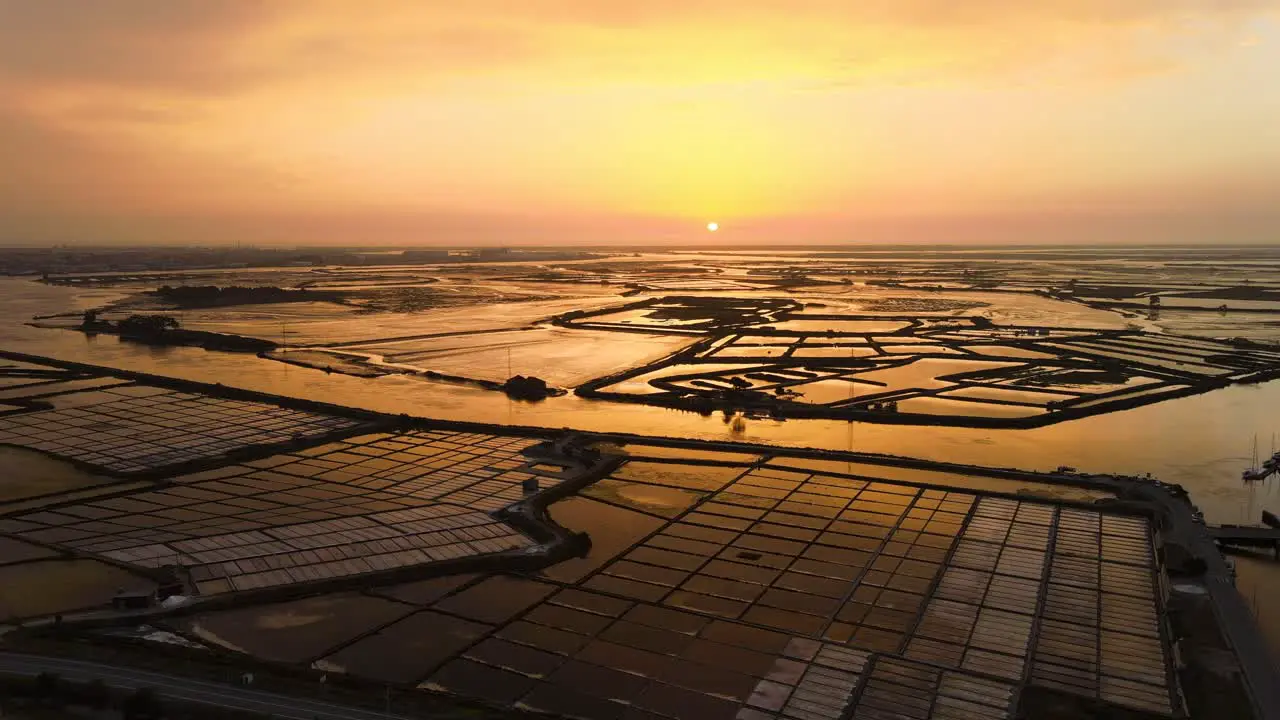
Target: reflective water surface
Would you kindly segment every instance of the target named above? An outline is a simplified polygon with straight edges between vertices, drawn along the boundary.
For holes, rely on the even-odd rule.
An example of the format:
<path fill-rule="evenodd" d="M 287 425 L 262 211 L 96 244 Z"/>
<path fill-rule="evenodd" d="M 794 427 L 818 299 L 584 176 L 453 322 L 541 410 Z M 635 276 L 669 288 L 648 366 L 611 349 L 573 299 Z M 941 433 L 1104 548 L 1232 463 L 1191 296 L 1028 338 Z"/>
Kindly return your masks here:
<path fill-rule="evenodd" d="M 746 420 L 729 422 L 719 413 L 711 416 L 660 408 L 585 400 L 571 394 L 535 403 L 518 402 L 482 389 L 409 377 L 356 378 L 263 360 L 255 356 L 183 347 L 155 347 L 123 342 L 112 336 L 87 337 L 77 332 L 32 328 L 19 323 L 33 315 L 72 311 L 103 302 L 109 291 L 89 291 L 47 286 L 24 279 L 4 278 L 0 282 L 7 323 L 0 324 L 0 348 L 111 367 L 214 383 L 388 412 L 443 419 L 774 444 L 894 454 L 951 462 L 1045 470 L 1067 465 L 1084 471 L 1146 474 L 1185 486 L 1212 522 L 1255 522 L 1262 508 L 1280 512 L 1280 493 L 1270 485 L 1253 487 L 1243 485 L 1239 473 L 1248 465 L 1256 434 L 1261 455 L 1269 449 L 1272 433 L 1280 433 L 1280 382 L 1233 387 L 1119 412 L 1036 429 L 1014 430 L 897 426 L 822 420 Z"/>
<path fill-rule="evenodd" d="M 1065 465 L 1084 471 L 1146 474 L 1186 487 L 1211 523 L 1255 523 L 1264 508 L 1280 514 L 1280 492 L 1275 481 L 1245 486 L 1239 474 L 1248 465 L 1256 436 L 1259 454 L 1268 454 L 1274 434 L 1280 433 L 1280 380 L 1255 386 L 1237 386 L 1129 410 L 1030 430 L 996 430 L 882 425 L 821 420 L 738 420 L 646 406 L 592 401 L 568 395 L 536 403 L 516 402 L 482 389 L 401 376 L 363 379 L 292 366 L 243 354 L 211 352 L 196 348 L 159 348 L 123 342 L 112 336 L 87 337 L 77 332 L 34 328 L 21 324 L 34 316 L 79 311 L 122 296 L 117 290 L 56 288 L 20 278 L 0 278 L 0 296 L 4 320 L 0 324 L 0 348 L 9 350 L 317 400 L 387 412 L 434 418 L 716 440 L 725 440 L 894 454 L 959 463 L 1046 470 Z M 1241 562 L 1242 588 L 1256 587 L 1263 601 L 1280 574 L 1269 560 Z M 1263 616 L 1263 630 L 1280 640 L 1280 623 Z M 999 301 L 1017 306 L 1022 296 L 1001 297 Z M 1004 314 L 1018 316 L 1016 307 Z"/>

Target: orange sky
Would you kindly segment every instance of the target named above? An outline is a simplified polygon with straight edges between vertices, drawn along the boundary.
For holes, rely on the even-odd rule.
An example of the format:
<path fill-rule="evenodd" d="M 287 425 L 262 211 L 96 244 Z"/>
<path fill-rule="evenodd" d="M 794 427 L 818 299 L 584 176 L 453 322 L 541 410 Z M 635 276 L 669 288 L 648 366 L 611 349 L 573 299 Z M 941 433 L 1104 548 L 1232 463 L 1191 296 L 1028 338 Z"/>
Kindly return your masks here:
<path fill-rule="evenodd" d="M 652 0 L 642 3 L 566 0 L 403 1 L 275 0 L 0 0 L 0 243 L 91 242 L 479 243 L 740 242 L 1275 242 L 1280 233 L 1280 6 L 1273 0 L 790 0 Z M 709 219 L 724 226 L 714 237 L 703 228 Z"/>

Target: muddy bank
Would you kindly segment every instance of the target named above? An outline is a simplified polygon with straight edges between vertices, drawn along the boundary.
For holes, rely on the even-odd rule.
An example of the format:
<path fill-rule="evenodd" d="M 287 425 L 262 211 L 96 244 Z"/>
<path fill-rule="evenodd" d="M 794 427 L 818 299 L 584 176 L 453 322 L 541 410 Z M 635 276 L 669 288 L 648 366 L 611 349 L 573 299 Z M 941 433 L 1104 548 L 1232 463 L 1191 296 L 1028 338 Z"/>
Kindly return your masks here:
<path fill-rule="evenodd" d="M 260 357 L 302 367 L 362 378 L 376 378 L 391 375 L 401 375 L 472 386 L 504 393 L 513 399 L 532 401 L 566 395 L 568 390 L 550 385 L 540 378 L 528 376 L 515 375 L 503 382 L 443 373 L 437 371 L 384 362 L 380 357 L 364 354 L 324 350 L 293 350 L 285 352 L 262 352 Z"/>
<path fill-rule="evenodd" d="M 159 346 L 189 346 L 226 352 L 255 353 L 267 352 L 279 347 L 277 343 L 267 340 L 214 332 L 180 329 L 158 334 L 140 334 L 98 329 L 84 329 L 85 334 L 117 334 L 122 340 L 143 344 Z"/>
<path fill-rule="evenodd" d="M 305 289 L 291 289 L 272 286 L 247 287 L 243 286 L 175 286 L 163 285 L 157 289 L 146 293 L 178 308 L 191 309 L 222 307 L 250 304 L 269 304 L 299 302 L 342 302 L 347 298 L 343 292 Z"/>
<path fill-rule="evenodd" d="M 99 320 L 95 311 L 86 311 L 80 324 L 66 329 L 78 330 L 88 335 L 115 335 L 124 341 L 157 346 L 188 346 L 229 352 L 260 353 L 275 349 L 277 345 L 274 341 L 231 334 L 181 328 L 175 318 L 164 315 L 132 315 L 119 321 Z M 56 326 L 30 322 L 31 327 L 51 328 Z"/>
<path fill-rule="evenodd" d="M 300 367 L 362 378 L 375 378 L 393 374 L 413 374 L 411 370 L 385 365 L 371 364 L 366 356 L 338 352 L 318 350 L 290 350 L 288 351 L 271 351 L 260 353 L 260 357 Z"/>

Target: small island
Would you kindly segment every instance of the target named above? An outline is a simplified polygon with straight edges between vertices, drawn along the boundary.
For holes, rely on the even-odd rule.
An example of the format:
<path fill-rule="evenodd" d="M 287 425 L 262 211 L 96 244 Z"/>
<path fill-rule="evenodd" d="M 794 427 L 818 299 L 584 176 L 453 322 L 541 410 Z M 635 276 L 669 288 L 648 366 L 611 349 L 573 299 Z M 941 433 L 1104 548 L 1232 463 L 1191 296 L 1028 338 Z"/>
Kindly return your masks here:
<path fill-rule="evenodd" d="M 534 401 L 541 400 L 554 395 L 564 394 L 564 391 L 548 385 L 545 380 L 536 377 L 517 375 L 508 379 L 502 386 L 502 390 L 510 397 L 516 399 Z"/>
<path fill-rule="evenodd" d="M 346 294 L 336 291 L 301 289 L 291 289 L 272 286 L 247 287 L 243 286 L 174 286 L 164 285 L 149 293 L 174 306 L 185 309 L 221 307 L 240 305 L 289 303 L 294 302 L 343 302 Z"/>
<path fill-rule="evenodd" d="M 117 321 L 98 319 L 96 311 L 90 310 L 85 312 L 81 324 L 75 328 L 89 334 L 116 334 L 123 340 L 163 346 L 194 346 L 212 350 L 255 353 L 267 352 L 276 348 L 277 344 L 272 341 L 229 334 L 183 329 L 176 317 L 160 314 L 135 314 Z"/>

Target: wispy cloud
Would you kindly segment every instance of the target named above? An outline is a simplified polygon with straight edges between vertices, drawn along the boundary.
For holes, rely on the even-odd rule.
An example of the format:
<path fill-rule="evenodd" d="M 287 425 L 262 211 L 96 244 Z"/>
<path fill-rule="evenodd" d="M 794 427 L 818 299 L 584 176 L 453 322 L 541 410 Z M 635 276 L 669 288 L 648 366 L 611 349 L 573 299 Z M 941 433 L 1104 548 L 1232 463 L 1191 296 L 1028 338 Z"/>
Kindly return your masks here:
<path fill-rule="evenodd" d="M 586 0 L 471 0 L 463 3 L 381 2 L 374 9 L 338 0 L 69 0 L 0 0 L 0 75 L 10 82 L 162 88 L 170 92 L 213 93 L 310 77 L 411 75 L 435 77 L 499 71 L 521 76 L 551 68 L 564 81 L 646 80 L 679 83 L 697 79 L 728 81 L 795 75 L 838 81 L 885 70 L 926 68 L 941 74 L 1004 70 L 1080 51 L 1124 54 L 1124 48 L 1192 34 L 1212 34 L 1276 7 L 1270 0 L 1051 0 L 1033 3 L 1016 0 L 875 0 L 854 3 L 834 0 L 655 0 L 639 3 Z"/>
<path fill-rule="evenodd" d="M 0 0 L 0 149 L 6 168 L 0 181 L 0 206 L 117 207 L 124 211 L 245 206 L 404 203 L 568 208 L 632 198 L 626 210 L 668 212 L 678 205 L 753 208 L 871 205 L 884 199 L 877 187 L 937 189 L 965 176 L 967 162 L 995 167 L 970 185 L 1046 181 L 1027 150 L 1033 142 L 1052 143 L 1054 119 L 1039 111 L 1041 95 L 1062 98 L 1083 90 L 1114 94 L 1150 79 L 1197 72 L 1232 53 L 1255 54 L 1280 10 L 1273 0 L 792 0 L 652 0 L 643 3 L 590 0 L 384 0 L 373 5 L 331 0 Z M 1168 108 L 1137 94 L 1116 123 L 1168 123 Z M 1125 138 L 1080 141 L 1106 174 Z M 960 128 L 990 144 L 990 159 L 947 145 Z M 1245 120 L 1223 116 L 1221 135 Z"/>

